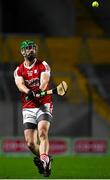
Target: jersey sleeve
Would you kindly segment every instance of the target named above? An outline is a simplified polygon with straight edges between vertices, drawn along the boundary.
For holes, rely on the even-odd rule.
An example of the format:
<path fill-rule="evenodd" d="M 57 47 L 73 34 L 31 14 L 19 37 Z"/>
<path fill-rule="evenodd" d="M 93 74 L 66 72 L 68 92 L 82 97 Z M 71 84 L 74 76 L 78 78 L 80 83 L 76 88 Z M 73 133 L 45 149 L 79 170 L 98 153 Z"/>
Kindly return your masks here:
<path fill-rule="evenodd" d="M 51 71 L 50 67 L 46 61 L 43 61 L 42 64 L 43 65 L 42 68 L 42 72 L 45 72 L 49 74 L 49 76 Z"/>
<path fill-rule="evenodd" d="M 22 77 L 22 72 L 20 68 L 21 67 L 17 67 L 14 72 L 14 78 L 16 79 Z"/>

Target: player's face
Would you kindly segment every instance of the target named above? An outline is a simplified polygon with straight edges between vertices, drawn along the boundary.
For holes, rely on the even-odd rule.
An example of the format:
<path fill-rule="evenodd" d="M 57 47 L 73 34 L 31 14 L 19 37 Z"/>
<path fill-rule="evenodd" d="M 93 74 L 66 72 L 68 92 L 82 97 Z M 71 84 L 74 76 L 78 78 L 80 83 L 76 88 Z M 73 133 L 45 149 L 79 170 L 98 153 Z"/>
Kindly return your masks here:
<path fill-rule="evenodd" d="M 22 55 L 28 59 L 29 61 L 33 61 L 36 56 L 37 56 L 37 52 L 38 48 L 36 45 L 30 45 L 26 47 L 26 48 L 21 51 Z"/>
<path fill-rule="evenodd" d="M 36 46 L 30 45 L 26 47 L 26 53 L 27 55 L 32 54 L 36 54 Z"/>

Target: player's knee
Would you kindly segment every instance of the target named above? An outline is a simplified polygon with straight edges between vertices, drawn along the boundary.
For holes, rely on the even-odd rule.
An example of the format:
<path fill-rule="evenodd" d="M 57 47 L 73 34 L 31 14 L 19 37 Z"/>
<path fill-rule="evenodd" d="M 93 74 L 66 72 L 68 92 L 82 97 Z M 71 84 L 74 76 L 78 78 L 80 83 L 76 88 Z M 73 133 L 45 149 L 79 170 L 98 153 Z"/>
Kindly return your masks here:
<path fill-rule="evenodd" d="M 48 134 L 46 130 L 45 129 L 41 129 L 40 131 L 39 129 L 39 139 L 41 140 L 42 139 L 46 139 Z"/>

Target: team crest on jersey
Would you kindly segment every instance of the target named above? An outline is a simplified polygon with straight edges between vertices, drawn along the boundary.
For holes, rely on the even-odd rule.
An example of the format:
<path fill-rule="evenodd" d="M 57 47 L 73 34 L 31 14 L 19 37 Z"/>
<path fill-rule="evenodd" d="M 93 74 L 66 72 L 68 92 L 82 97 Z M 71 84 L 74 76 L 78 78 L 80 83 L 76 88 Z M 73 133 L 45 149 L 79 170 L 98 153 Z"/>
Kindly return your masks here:
<path fill-rule="evenodd" d="M 32 76 L 33 72 L 34 71 L 29 71 L 27 72 L 28 76 Z"/>
<path fill-rule="evenodd" d="M 37 74 L 38 72 L 37 68 L 36 70 L 35 68 L 34 73 Z"/>

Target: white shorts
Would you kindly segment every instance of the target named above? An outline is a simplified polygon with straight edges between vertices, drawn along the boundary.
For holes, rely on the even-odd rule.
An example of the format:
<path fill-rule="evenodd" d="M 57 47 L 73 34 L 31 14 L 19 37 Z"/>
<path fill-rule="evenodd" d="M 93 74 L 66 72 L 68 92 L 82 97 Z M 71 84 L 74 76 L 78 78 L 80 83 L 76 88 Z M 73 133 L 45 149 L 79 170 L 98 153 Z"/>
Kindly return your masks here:
<path fill-rule="evenodd" d="M 22 113 L 23 115 L 23 124 L 25 123 L 29 123 L 36 124 L 36 126 L 38 122 L 42 120 L 44 120 L 51 121 L 52 117 L 52 113 L 50 112 L 52 112 L 52 108 L 50 107 L 50 103 L 47 103 L 47 104 L 40 106 L 42 107 L 36 108 L 27 108 L 23 109 Z"/>

